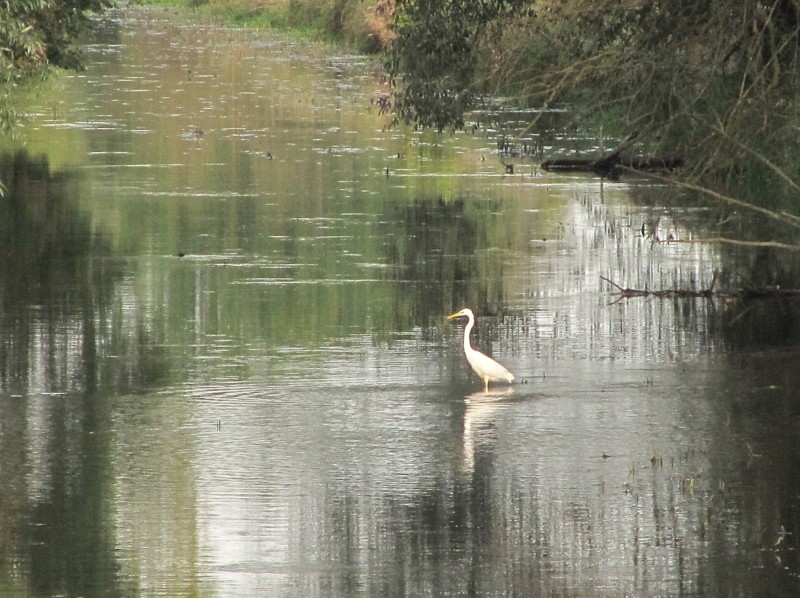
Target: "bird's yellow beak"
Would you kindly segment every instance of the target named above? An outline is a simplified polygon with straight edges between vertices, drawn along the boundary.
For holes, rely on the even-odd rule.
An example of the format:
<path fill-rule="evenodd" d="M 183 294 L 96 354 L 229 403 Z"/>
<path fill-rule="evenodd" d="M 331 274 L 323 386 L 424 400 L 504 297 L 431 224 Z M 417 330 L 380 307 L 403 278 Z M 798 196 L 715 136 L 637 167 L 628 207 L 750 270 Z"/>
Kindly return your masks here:
<path fill-rule="evenodd" d="M 447 319 L 449 320 L 458 317 L 462 315 L 462 311 L 458 311 L 460 312 L 457 312 L 448 316 Z"/>

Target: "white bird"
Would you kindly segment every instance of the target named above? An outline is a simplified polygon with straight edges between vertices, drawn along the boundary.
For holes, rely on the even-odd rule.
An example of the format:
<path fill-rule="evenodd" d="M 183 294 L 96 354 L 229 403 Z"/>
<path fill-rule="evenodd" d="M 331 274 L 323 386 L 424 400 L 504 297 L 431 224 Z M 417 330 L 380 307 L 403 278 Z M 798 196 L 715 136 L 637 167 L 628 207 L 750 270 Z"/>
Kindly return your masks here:
<path fill-rule="evenodd" d="M 467 360 L 473 370 L 484 382 L 485 392 L 488 392 L 489 381 L 505 381 L 510 383 L 516 378 L 506 368 L 491 358 L 474 349 L 471 345 L 469 337 L 475 322 L 474 314 L 470 309 L 465 308 L 447 317 L 448 320 L 459 317 L 468 317 L 468 322 L 464 330 L 463 347 Z"/>

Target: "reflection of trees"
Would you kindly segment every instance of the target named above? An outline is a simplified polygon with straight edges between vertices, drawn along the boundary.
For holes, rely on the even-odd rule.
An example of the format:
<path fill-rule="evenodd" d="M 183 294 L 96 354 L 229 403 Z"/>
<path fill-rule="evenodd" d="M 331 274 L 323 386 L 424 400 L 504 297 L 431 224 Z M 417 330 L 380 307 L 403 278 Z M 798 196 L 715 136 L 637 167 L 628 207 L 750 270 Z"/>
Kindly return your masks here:
<path fill-rule="evenodd" d="M 35 594 L 85 595 L 90 588 L 114 588 L 113 542 L 102 505 L 107 486 L 108 405 L 101 392 L 109 373 L 97 360 L 112 346 L 120 347 L 127 331 L 113 322 L 112 298 L 122 270 L 108 258 L 109 250 L 102 238 L 92 233 L 89 220 L 76 209 L 72 201 L 80 180 L 69 174 L 51 175 L 47 159 L 33 158 L 23 151 L 0 157 L 0 177 L 8 188 L 0 203 L 0 256 L 4 269 L 0 281 L 0 397 L 0 464 L 4 487 L 0 504 L 0 537 L 6 538 L 3 566 L 30 568 L 30 574 L 22 577 L 36 584 Z M 2 578 L 20 578 L 18 573 L 5 572 Z"/>
<path fill-rule="evenodd" d="M 649 211 L 642 224 L 646 239 L 650 243 L 664 240 L 672 233 L 680 242 L 695 238 L 733 238 L 751 241 L 765 239 L 794 244 L 796 235 L 793 229 L 774 225 L 773 221 L 757 214 L 737 212 L 723 206 L 697 210 L 697 197 L 685 196 L 675 197 L 673 190 L 649 185 L 631 188 L 631 199 Z M 757 299 L 735 299 L 724 304 L 720 301 L 693 300 L 688 302 L 692 308 L 681 313 L 690 315 L 677 323 L 685 324 L 704 316 L 711 320 L 710 330 L 734 346 L 771 345 L 800 341 L 800 302 L 794 298 L 765 296 Z M 719 255 L 714 266 L 720 271 L 715 290 L 734 294 L 742 290 L 793 289 L 800 287 L 800 253 L 768 246 L 742 246 L 700 241 L 696 247 L 709 247 Z M 713 273 L 709 271 L 698 272 L 696 277 L 690 270 L 691 277 L 675 277 L 670 283 L 674 289 L 685 289 L 696 283 L 696 288 L 707 288 Z"/>
<path fill-rule="evenodd" d="M 74 187 L 80 180 L 69 174 L 50 175 L 47 160 L 19 152 L 0 160 L 0 176 L 6 183 L 8 191 L 0 204 L 0 257 L 5 267 L 0 281 L 0 328 L 4 332 L 0 346 L 0 384 L 24 391 L 42 390 L 56 392 L 96 388 L 97 384 L 111 381 L 124 388 L 140 384 L 143 378 L 162 377 L 158 348 L 153 350 L 154 334 L 136 314 L 120 312 L 116 285 L 123 277 L 122 263 L 111 259 L 111 250 L 103 238 L 92 232 L 89 218 L 78 211 L 68 197 L 79 193 Z M 98 363 L 97 357 L 110 353 L 119 357 L 129 355 L 136 364 L 148 366 L 146 372 L 131 367 L 131 363 Z"/>
<path fill-rule="evenodd" d="M 45 354 L 40 357 L 50 364 L 58 363 L 58 340 L 66 323 L 81 314 L 84 306 L 108 302 L 108 287 L 95 284 L 104 271 L 93 267 L 86 255 L 98 252 L 100 240 L 90 234 L 89 222 L 75 211 L 64 198 L 64 187 L 74 181 L 67 175 L 51 176 L 46 159 L 33 159 L 23 152 L 2 159 L 0 174 L 8 188 L 7 196 L 0 203 L 0 257 L 4 265 L 4 274 L 0 281 L 0 327 L 4 330 L 0 362 L 0 374 L 5 383 L 29 379 L 32 353 L 37 344 Z M 50 379 L 47 384 L 59 386 L 57 379 Z"/>
<path fill-rule="evenodd" d="M 740 348 L 764 346 L 777 346 L 800 343 L 800 299 L 777 296 L 752 299 L 737 299 L 729 303 L 722 312 L 720 331 L 724 338 L 731 346 Z M 727 287 L 734 291 L 742 289 L 795 289 L 800 287 L 800 254 L 795 251 L 780 250 L 768 247 L 752 248 L 727 248 L 722 253 L 723 267 L 726 271 Z M 767 226 L 755 227 L 756 231 L 767 230 Z"/>
<path fill-rule="evenodd" d="M 674 595 L 679 594 L 762 595 L 768 586 L 774 595 L 792 595 L 797 569 L 797 459 L 786 453 L 798 417 L 789 393 L 781 393 L 765 415 L 764 396 L 741 396 L 741 380 L 752 376 L 759 367 L 741 368 L 741 379 L 730 375 L 732 368 L 720 369 L 726 377 L 710 395 L 712 409 L 698 408 L 699 401 L 686 397 L 686 413 L 676 413 L 677 418 L 704 422 L 679 438 L 672 435 L 658 464 L 644 458 L 631 463 L 613 456 L 599 465 L 587 463 L 594 458 L 566 444 L 557 456 L 552 441 L 540 452 L 521 438 L 536 429 L 520 422 L 513 404 L 498 403 L 498 410 L 477 415 L 471 424 L 488 432 L 477 446 L 473 468 L 456 472 L 432 458 L 432 471 L 419 472 L 411 463 L 382 478 L 375 467 L 354 463 L 350 472 L 339 471 L 307 499 L 313 504 L 298 508 L 299 525 L 291 529 L 291 588 L 334 596 L 373 595 L 596 595 L 600 587 L 604 595 Z M 384 481 L 394 477 L 410 479 L 389 489 Z M 454 406 L 450 416 L 464 415 L 464 435 L 469 414 Z M 460 452 L 458 433 L 452 434 L 450 451 Z M 756 441 L 749 459 L 745 439 Z M 575 439 L 585 433 L 575 429 Z"/>
<path fill-rule="evenodd" d="M 480 313 L 490 312 L 502 305 L 504 296 L 503 273 L 503 252 L 489 250 L 506 245 L 499 242 L 502 226 L 493 226 L 492 207 L 473 201 L 439 199 L 431 201 L 419 201 L 401 206 L 399 216 L 391 224 L 401 229 L 393 231 L 386 246 L 387 262 L 395 266 L 402 292 L 395 294 L 395 300 L 406 304 L 397 313 L 406 313 L 411 324 L 426 326 L 432 314 L 439 316 L 459 306 L 468 305 Z"/>
<path fill-rule="evenodd" d="M 316 529 L 302 530 L 317 536 L 305 540 L 315 543 L 313 552 L 305 554 L 306 558 L 319 558 L 350 566 L 334 569 L 319 582 L 328 596 L 349 596 L 365 590 L 368 595 L 473 595 L 492 594 L 510 575 L 524 570 L 530 578 L 541 578 L 541 571 L 529 545 L 511 554 L 498 531 L 503 523 L 495 518 L 503 515 L 492 507 L 490 464 L 476 477 L 474 484 L 466 480 L 439 479 L 435 485 L 413 497 L 399 496 L 378 502 L 360 501 L 347 494 L 329 496 L 324 500 L 325 516 Z M 310 583 L 305 574 L 298 582 Z M 520 588 L 536 586 L 520 584 Z"/>
<path fill-rule="evenodd" d="M 797 389 L 800 384 L 800 370 L 796 366 L 799 355 L 796 346 L 782 350 L 754 351 L 736 351 L 726 356 L 724 366 L 712 374 L 705 394 L 718 416 L 707 442 L 710 449 L 705 484 L 709 489 L 705 495 L 695 491 L 703 500 L 703 520 L 698 521 L 714 558 L 702 563 L 700 573 L 708 588 L 718 589 L 731 585 L 744 595 L 790 596 L 797 592 L 797 578 L 800 571 L 800 556 L 797 549 L 800 536 L 800 509 L 796 498 L 800 495 L 800 453 L 796 450 L 798 410 Z"/>
<path fill-rule="evenodd" d="M 37 595 L 86 595 L 93 588 L 114 589 L 117 585 L 117 565 L 111 513 L 107 507 L 110 479 L 108 460 L 109 435 L 101 432 L 108 427 L 105 410 L 97 404 L 97 397 L 89 396 L 83 401 L 78 397 L 53 402 L 47 429 L 38 431 L 46 435 L 47 471 L 42 472 L 50 481 L 48 490 L 31 500 L 24 514 L 38 525 L 26 528 L 19 546 L 27 547 L 30 566 L 30 579 Z M 74 430 L 73 418 L 81 418 L 82 429 Z"/>

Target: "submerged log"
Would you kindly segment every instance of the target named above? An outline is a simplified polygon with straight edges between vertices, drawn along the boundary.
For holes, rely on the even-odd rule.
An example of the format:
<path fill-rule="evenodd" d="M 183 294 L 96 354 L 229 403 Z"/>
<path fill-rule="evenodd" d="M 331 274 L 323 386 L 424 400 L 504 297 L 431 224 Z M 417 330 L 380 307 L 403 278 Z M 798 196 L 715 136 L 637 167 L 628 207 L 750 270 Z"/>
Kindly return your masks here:
<path fill-rule="evenodd" d="M 542 169 L 552 172 L 589 172 L 604 176 L 611 174 L 618 173 L 620 167 L 643 171 L 670 171 L 683 166 L 684 162 L 683 157 L 622 157 L 610 162 L 596 159 L 555 159 L 546 161 L 541 164 Z"/>
<path fill-rule="evenodd" d="M 590 172 L 603 176 L 609 176 L 616 178 L 619 174 L 621 167 L 644 171 L 670 171 L 683 166 L 684 162 L 682 157 L 675 156 L 663 157 L 622 157 L 621 153 L 635 143 L 639 133 L 634 132 L 630 135 L 615 148 L 608 152 L 604 153 L 599 157 L 584 159 L 559 159 L 547 160 L 540 165 L 543 169 L 552 172 Z"/>

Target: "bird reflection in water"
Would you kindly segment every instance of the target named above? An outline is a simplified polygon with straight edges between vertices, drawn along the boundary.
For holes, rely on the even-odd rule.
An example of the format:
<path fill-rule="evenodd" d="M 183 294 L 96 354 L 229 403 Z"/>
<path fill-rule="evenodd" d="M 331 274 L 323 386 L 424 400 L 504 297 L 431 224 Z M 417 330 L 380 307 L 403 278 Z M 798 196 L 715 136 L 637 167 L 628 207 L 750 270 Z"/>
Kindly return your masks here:
<path fill-rule="evenodd" d="M 490 447 L 495 442 L 495 418 L 499 411 L 513 404 L 508 400 L 514 393 L 514 387 L 508 387 L 488 392 L 477 392 L 467 396 L 465 400 L 465 405 L 462 446 L 464 470 L 471 473 L 474 469 L 476 451 Z"/>

